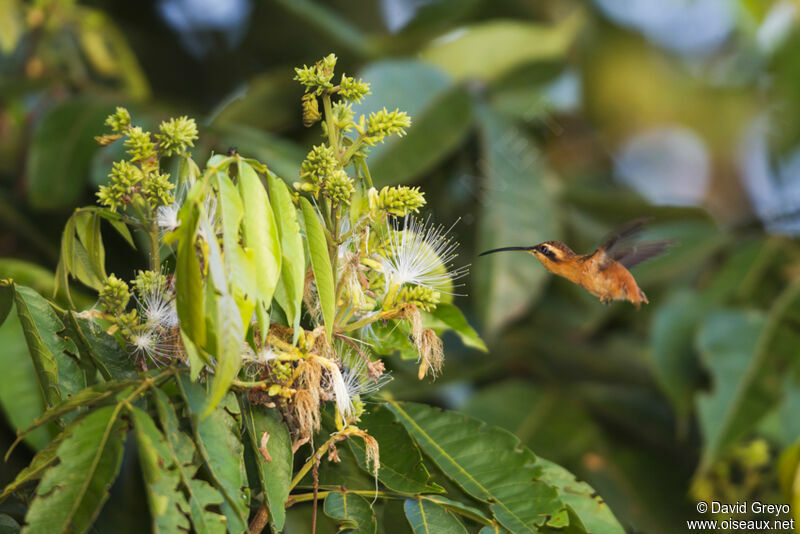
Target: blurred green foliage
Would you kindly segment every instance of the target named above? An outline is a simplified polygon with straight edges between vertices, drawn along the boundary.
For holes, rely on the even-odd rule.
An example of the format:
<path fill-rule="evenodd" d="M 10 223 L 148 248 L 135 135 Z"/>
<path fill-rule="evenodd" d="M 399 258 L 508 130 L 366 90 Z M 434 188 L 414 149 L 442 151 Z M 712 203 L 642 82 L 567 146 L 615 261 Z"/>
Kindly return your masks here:
<path fill-rule="evenodd" d="M 683 532 L 698 500 L 790 502 L 800 514 L 797 482 L 800 394 L 800 247 L 794 238 L 765 233 L 752 205 L 740 159 L 749 126 L 760 117 L 769 117 L 770 162 L 788 156 L 800 140 L 797 89 L 800 85 L 800 29 L 793 18 L 784 38 L 771 47 L 759 47 L 758 30 L 781 2 L 740 0 L 729 32 L 720 46 L 702 53 L 679 53 L 654 43 L 634 26 L 617 22 L 594 4 L 575 0 L 522 1 L 450 0 L 401 4 L 418 6 L 405 27 L 387 31 L 380 3 L 272 0 L 252 3 L 246 35 L 232 46 L 211 30 L 199 36 L 212 44 L 204 57 L 193 56 L 180 46 L 178 34 L 159 18 L 155 3 L 77 4 L 72 2 L 4 0 L 0 6 L 0 274 L 47 293 L 52 286 L 61 229 L 74 207 L 87 204 L 123 147 L 102 148 L 91 142 L 115 103 L 124 103 L 152 125 L 172 114 L 206 117 L 199 152 L 226 152 L 230 146 L 267 163 L 280 176 L 296 178 L 308 147 L 319 142 L 318 131 L 300 128 L 300 88 L 290 81 L 292 68 L 336 50 L 342 69 L 372 83 L 372 93 L 354 108 L 358 114 L 399 107 L 415 119 L 406 136 L 375 147 L 371 157 L 374 184 L 423 184 L 434 219 L 448 226 L 457 220 L 463 263 L 473 263 L 459 303 L 488 342 L 488 356 L 446 337 L 447 366 L 435 384 L 417 382 L 413 363 L 397 365 L 391 390 L 397 399 L 427 401 L 451 407 L 511 431 L 537 454 L 565 466 L 591 484 L 631 532 Z M 633 271 L 652 303 L 638 312 L 623 302 L 604 307 L 580 289 L 550 276 L 526 254 L 474 257 L 487 248 L 562 239 L 578 252 L 590 252 L 606 232 L 629 218 L 655 216 L 647 237 L 677 239 L 670 254 Z M 692 130 L 705 146 L 710 172 L 696 207 L 653 205 L 614 179 L 616 156 L 628 138 L 666 124 Z M 3 345 L 0 396 L 7 422 L 0 444 L 38 415 L 34 378 L 18 323 L 7 321 L 0 330 Z M 121 529 L 146 505 L 137 476 L 121 477 L 98 523 Z M 109 271 L 126 274 L 147 263 L 117 236 L 105 231 Z M 287 533 L 308 527 L 308 505 L 289 509 Z M 376 507 L 384 519 L 403 516 L 392 503 Z M 0 482 L 7 483 L 25 460 L 0 470 Z M 417 513 L 430 507 L 447 522 L 447 515 L 435 503 L 419 502 Z M 27 438 L 33 448 L 48 440 L 42 431 Z M 13 503 L 4 502 L 0 513 L 17 513 Z M 321 517 L 318 532 L 334 526 Z M 138 468 L 126 460 L 122 474 Z"/>

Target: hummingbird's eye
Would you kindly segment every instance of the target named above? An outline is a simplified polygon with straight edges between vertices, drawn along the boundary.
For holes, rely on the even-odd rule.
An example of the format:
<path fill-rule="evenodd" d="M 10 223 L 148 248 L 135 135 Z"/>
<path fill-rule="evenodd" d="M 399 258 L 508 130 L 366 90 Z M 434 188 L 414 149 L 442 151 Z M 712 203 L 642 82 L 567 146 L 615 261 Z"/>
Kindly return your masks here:
<path fill-rule="evenodd" d="M 544 245 L 538 245 L 537 250 L 547 257 L 553 261 L 557 261 L 556 255 L 555 254 L 548 246 Z"/>

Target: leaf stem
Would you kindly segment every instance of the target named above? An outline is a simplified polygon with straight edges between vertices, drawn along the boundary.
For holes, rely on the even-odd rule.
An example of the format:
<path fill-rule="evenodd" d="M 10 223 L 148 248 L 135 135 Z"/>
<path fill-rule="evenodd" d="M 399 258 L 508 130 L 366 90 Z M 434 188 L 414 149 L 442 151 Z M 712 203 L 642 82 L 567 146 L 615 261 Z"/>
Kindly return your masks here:
<path fill-rule="evenodd" d="M 149 226 L 148 233 L 150 240 L 151 255 L 150 262 L 151 270 L 159 274 L 161 268 L 160 255 L 160 247 L 159 230 L 157 222 L 153 221 Z"/>
<path fill-rule="evenodd" d="M 345 439 L 352 434 L 360 435 L 361 431 L 359 429 L 352 427 L 348 427 L 339 432 L 332 434 L 326 442 L 321 446 L 317 450 L 306 462 L 297 473 L 290 483 L 290 490 L 296 486 L 314 465 L 330 447 L 332 445 L 337 442 Z M 332 364 L 329 360 L 321 359 L 321 362 L 329 362 Z"/>
<path fill-rule="evenodd" d="M 370 172 L 368 166 L 366 162 L 362 160 L 360 163 L 361 169 L 365 178 L 366 178 L 368 189 L 372 188 L 374 187 Z"/>
<path fill-rule="evenodd" d="M 371 497 L 376 496 L 388 499 L 396 499 L 398 500 L 407 498 L 407 496 L 401 494 L 383 491 L 375 492 L 375 490 L 351 490 L 343 488 L 340 490 L 330 490 L 319 492 L 318 491 L 317 498 L 324 498 L 333 493 L 339 492 L 359 495 Z M 313 500 L 314 496 L 313 492 L 297 494 L 290 496 L 286 503 L 287 508 L 294 504 Z"/>
<path fill-rule="evenodd" d="M 335 124 L 333 119 L 330 93 L 325 93 L 322 97 L 328 136 L 330 146 L 334 149 L 334 153 L 338 156 L 339 155 L 338 136 L 338 129 Z"/>
<path fill-rule="evenodd" d="M 341 157 L 341 161 L 343 165 L 347 165 L 350 159 L 355 153 L 363 142 L 364 135 L 360 133 L 357 137 Z"/>
<path fill-rule="evenodd" d="M 339 333 L 349 332 L 361 328 L 381 319 L 387 319 L 391 318 L 400 312 L 394 308 L 389 310 L 384 310 L 365 317 L 352 323 L 345 325 L 336 331 Z"/>

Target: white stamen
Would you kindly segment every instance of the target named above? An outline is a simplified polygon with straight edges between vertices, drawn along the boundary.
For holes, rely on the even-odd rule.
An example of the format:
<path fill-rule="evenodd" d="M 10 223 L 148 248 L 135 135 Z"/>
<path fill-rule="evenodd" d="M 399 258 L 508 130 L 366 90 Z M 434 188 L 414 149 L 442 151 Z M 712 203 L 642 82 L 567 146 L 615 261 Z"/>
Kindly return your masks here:
<path fill-rule="evenodd" d="M 134 356 L 141 357 L 148 357 L 151 361 L 157 365 L 165 365 L 170 361 L 175 352 L 175 346 L 168 335 L 161 334 L 157 329 L 145 326 L 137 329 L 130 338 L 130 342 Z"/>
<path fill-rule="evenodd" d="M 452 260 L 458 255 L 455 251 L 459 244 L 449 234 L 455 224 L 447 229 L 441 226 L 436 226 L 428 219 L 423 221 L 406 215 L 402 227 L 397 223 L 387 224 L 389 238 L 387 255 L 382 261 L 388 285 L 409 283 L 426 287 L 443 293 L 454 294 L 452 282 L 466 275 L 468 266 L 452 269 Z"/>
<path fill-rule="evenodd" d="M 174 297 L 168 287 L 163 283 L 159 282 L 152 288 L 148 288 L 142 295 L 135 297 L 139 308 L 140 314 L 145 320 L 147 325 L 152 326 L 157 326 L 169 329 L 173 328 L 178 325 L 179 321 Z"/>
<path fill-rule="evenodd" d="M 330 384 L 336 403 L 338 412 L 345 418 L 349 417 L 353 414 L 354 410 L 353 400 L 348 387 L 344 380 L 341 372 L 336 365 L 331 365 L 328 370 L 330 374 Z"/>

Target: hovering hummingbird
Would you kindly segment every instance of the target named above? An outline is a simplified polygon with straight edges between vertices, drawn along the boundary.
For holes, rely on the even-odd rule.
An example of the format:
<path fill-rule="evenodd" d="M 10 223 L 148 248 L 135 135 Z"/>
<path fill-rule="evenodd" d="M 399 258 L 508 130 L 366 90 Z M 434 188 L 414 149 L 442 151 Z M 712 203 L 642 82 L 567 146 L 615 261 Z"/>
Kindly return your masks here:
<path fill-rule="evenodd" d="M 646 295 L 638 286 L 634 278 L 628 269 L 642 262 L 665 253 L 666 249 L 675 243 L 670 240 L 662 240 L 639 243 L 635 243 L 635 238 L 649 219 L 644 218 L 630 221 L 613 232 L 600 247 L 590 254 L 577 255 L 567 245 L 559 241 L 548 241 L 528 247 L 507 247 L 494 249 L 481 253 L 480 256 L 503 251 L 524 251 L 533 255 L 551 272 L 579 285 L 595 296 L 599 297 L 601 302 L 609 302 L 613 300 L 628 300 L 638 308 L 643 302 L 648 303 Z"/>

